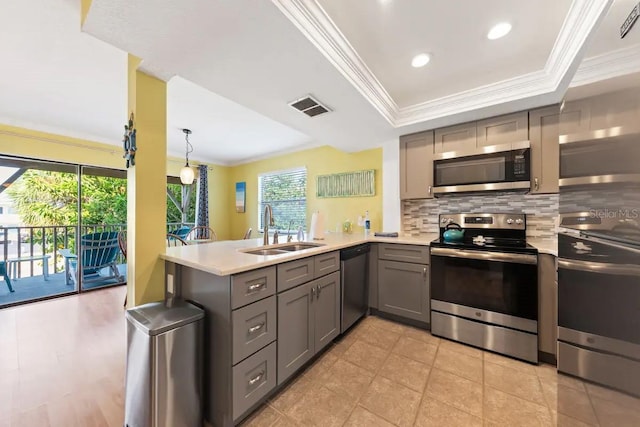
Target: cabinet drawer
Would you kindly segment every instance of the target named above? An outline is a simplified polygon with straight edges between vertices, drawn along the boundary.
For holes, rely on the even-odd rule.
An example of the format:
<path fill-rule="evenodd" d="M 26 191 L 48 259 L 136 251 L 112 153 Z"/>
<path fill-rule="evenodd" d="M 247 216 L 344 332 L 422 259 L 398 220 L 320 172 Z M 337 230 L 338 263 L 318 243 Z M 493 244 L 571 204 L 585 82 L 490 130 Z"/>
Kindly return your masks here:
<path fill-rule="evenodd" d="M 396 261 L 407 262 L 422 264 L 429 264 L 429 247 L 427 246 L 408 245 L 400 244 L 379 244 L 378 249 L 378 258 Z"/>
<path fill-rule="evenodd" d="M 277 265 L 277 291 L 279 292 L 296 286 L 314 279 L 314 256 L 281 264 Z"/>
<path fill-rule="evenodd" d="M 232 375 L 233 379 L 233 417 L 234 421 L 238 420 L 242 415 L 271 391 L 276 386 L 276 343 L 274 342 L 237 365 L 233 369 Z"/>
<path fill-rule="evenodd" d="M 276 318 L 277 308 L 277 304 L 275 294 L 273 296 L 233 311 L 232 315 L 233 335 L 233 364 L 237 363 L 248 356 L 275 340 L 277 335 L 277 322 Z"/>
<path fill-rule="evenodd" d="M 339 270 L 340 266 L 340 256 L 339 251 L 335 251 L 329 253 L 318 255 L 314 257 L 314 277 L 317 278 L 331 273 Z"/>
<path fill-rule="evenodd" d="M 231 301 L 232 305 L 232 309 L 238 308 L 275 294 L 276 286 L 276 267 L 274 266 L 237 274 L 232 276 L 232 296 Z"/>

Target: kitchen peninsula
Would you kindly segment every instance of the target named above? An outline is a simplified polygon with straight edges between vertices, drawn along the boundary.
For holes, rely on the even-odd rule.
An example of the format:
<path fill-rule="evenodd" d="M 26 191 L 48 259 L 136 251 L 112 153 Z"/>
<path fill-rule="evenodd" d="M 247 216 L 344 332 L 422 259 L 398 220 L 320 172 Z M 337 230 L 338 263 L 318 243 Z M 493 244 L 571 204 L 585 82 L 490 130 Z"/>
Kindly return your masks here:
<path fill-rule="evenodd" d="M 312 247 L 269 255 L 258 255 L 250 252 L 296 246 L 298 242 L 263 246 L 262 239 L 227 241 L 168 248 L 162 256 L 167 265 L 167 291 L 199 304 L 206 310 L 204 363 L 205 371 L 205 418 L 213 425 L 230 426 L 236 424 L 289 380 L 340 334 L 340 250 L 368 242 L 372 244 L 369 266 L 369 304 L 371 308 L 378 308 L 378 280 L 378 258 L 392 260 L 401 267 L 428 263 L 428 244 L 439 236 L 435 233 L 392 238 L 370 236 L 366 238 L 361 234 L 328 233 L 325 240 L 304 242 Z M 421 310 L 420 301 L 429 299 L 428 265 L 420 266 L 419 271 L 409 268 L 401 272 L 403 283 L 412 283 L 411 291 L 420 292 L 411 303 L 418 302 L 418 309 L 410 307 L 403 313 L 402 306 L 397 313 L 386 309 L 387 314 L 393 314 L 428 325 L 428 305 Z M 381 300 L 380 311 L 386 312 Z"/>

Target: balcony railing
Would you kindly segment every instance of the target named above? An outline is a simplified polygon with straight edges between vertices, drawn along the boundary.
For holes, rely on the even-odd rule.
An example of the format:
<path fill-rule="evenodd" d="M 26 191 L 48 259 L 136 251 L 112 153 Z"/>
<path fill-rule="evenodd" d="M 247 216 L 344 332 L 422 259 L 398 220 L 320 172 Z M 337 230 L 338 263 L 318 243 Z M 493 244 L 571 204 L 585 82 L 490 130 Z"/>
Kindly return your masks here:
<path fill-rule="evenodd" d="M 35 258 L 45 255 L 50 255 L 50 258 L 43 257 L 39 260 L 22 261 L 17 264 L 17 277 L 29 277 L 42 274 L 42 263 L 44 259 L 48 259 L 49 273 L 56 273 L 64 271 L 64 258 L 59 254 L 60 249 L 68 248 L 75 252 L 75 245 L 78 227 L 73 225 L 57 225 L 55 226 L 16 226 L 0 227 L 0 261 Z M 106 231 L 114 231 L 121 232 L 127 229 L 127 224 L 91 224 L 80 227 L 80 235 Z M 184 225 L 193 227 L 193 223 L 167 223 L 166 231 L 173 230 Z M 119 253 L 118 258 L 119 265 L 126 263 L 124 256 Z"/>

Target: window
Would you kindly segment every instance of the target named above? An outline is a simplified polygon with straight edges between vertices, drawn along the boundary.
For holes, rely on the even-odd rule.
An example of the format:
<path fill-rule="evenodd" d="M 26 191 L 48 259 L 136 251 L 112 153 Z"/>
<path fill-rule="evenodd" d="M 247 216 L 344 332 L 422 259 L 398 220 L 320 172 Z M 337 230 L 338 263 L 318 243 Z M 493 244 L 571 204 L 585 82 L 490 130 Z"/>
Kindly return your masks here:
<path fill-rule="evenodd" d="M 291 230 L 297 230 L 300 225 L 305 229 L 306 217 L 306 202 L 307 172 L 305 167 L 283 171 L 271 172 L 260 175 L 258 179 L 259 230 L 264 231 L 264 209 L 267 204 L 271 205 L 276 226 L 269 229 L 287 230 L 291 221 Z"/>

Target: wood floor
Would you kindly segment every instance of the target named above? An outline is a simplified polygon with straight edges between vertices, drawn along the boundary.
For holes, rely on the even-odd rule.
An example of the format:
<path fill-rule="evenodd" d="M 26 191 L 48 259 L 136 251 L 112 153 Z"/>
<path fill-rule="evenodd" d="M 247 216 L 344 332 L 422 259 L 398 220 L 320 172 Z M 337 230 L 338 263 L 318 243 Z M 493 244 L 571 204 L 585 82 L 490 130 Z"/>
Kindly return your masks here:
<path fill-rule="evenodd" d="M 126 328 L 122 303 L 126 291 L 125 287 L 116 287 L 58 299 L 0 310 L 0 427 L 13 426 L 30 427 L 63 426 L 67 427 L 122 426 L 124 418 L 124 378 L 126 343 Z"/>

